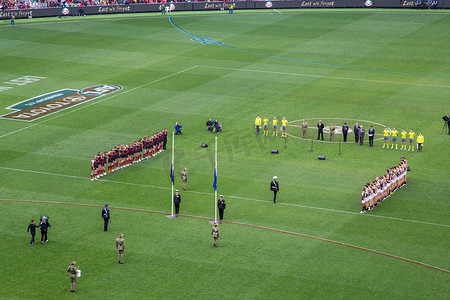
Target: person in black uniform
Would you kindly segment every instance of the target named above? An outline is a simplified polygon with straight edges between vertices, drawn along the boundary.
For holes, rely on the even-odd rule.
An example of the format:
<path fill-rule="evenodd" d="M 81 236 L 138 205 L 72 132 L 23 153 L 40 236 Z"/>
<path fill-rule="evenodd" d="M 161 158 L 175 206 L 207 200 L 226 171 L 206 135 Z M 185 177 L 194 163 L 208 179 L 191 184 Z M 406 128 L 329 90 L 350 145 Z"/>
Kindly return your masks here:
<path fill-rule="evenodd" d="M 108 208 L 107 209 L 108 205 L 109 204 L 105 204 L 104 208 L 102 210 L 102 217 L 104 221 L 104 231 L 107 231 L 108 227 L 108 224 L 110 220 L 110 212 Z"/>
<path fill-rule="evenodd" d="M 223 200 L 223 195 L 220 195 L 220 197 L 218 201 L 219 218 L 221 220 L 223 220 L 224 211 L 226 207 L 226 203 L 224 199 Z"/>
<path fill-rule="evenodd" d="M 31 247 L 34 243 L 34 241 L 36 230 L 36 228 L 38 228 L 41 226 L 34 224 L 35 220 L 33 218 L 27 229 L 27 233 L 29 232 L 31 234 L 31 238 L 30 245 Z"/>
<path fill-rule="evenodd" d="M 343 141 L 345 142 L 347 141 L 347 137 L 349 128 L 347 124 L 348 123 L 344 123 L 344 125 L 342 127 Z"/>
<path fill-rule="evenodd" d="M 369 147 L 373 147 L 374 136 L 375 134 L 375 130 L 374 130 L 372 125 L 370 125 L 370 128 L 368 133 L 369 139 Z"/>
<path fill-rule="evenodd" d="M 323 124 L 321 120 L 320 119 L 318 125 L 317 123 L 318 131 L 318 137 L 317 139 L 318 141 L 321 136 L 321 140 L 324 140 L 323 135 L 324 124 Z"/>
<path fill-rule="evenodd" d="M 277 176 L 275 176 L 273 177 L 273 181 L 271 181 L 270 187 L 270 191 L 273 191 L 274 193 L 274 195 L 273 202 L 276 203 L 276 197 L 277 193 L 279 190 L 279 185 L 277 181 Z"/>
<path fill-rule="evenodd" d="M 51 225 L 48 221 L 48 217 L 44 215 L 40 223 L 41 233 L 41 244 L 45 243 L 43 242 L 48 242 L 47 231 L 48 233 L 48 228 L 52 226 Z"/>
<path fill-rule="evenodd" d="M 359 128 L 358 123 L 356 123 L 354 127 L 355 141 L 355 143 L 358 143 L 359 139 L 359 130 L 360 126 Z"/>
<path fill-rule="evenodd" d="M 179 209 L 181 201 L 181 197 L 178 190 L 176 190 L 176 192 L 173 198 L 174 203 L 175 207 L 175 214 L 179 215 Z"/>
<path fill-rule="evenodd" d="M 166 150 L 166 145 L 168 140 L 168 136 L 167 129 L 166 127 L 163 132 L 163 148 L 161 149 Z"/>
<path fill-rule="evenodd" d="M 359 129 L 359 136 L 360 142 L 360 146 L 363 146 L 363 144 L 365 133 L 365 128 L 364 130 L 363 125 L 361 125 Z"/>

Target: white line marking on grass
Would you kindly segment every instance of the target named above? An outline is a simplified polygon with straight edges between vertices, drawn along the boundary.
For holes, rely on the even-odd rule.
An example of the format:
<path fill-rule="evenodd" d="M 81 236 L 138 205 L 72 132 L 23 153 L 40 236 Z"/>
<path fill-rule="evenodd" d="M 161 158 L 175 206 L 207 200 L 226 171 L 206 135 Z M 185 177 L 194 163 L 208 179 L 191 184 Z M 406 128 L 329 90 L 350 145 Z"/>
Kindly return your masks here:
<path fill-rule="evenodd" d="M 309 206 L 298 204 L 289 203 L 277 202 L 278 205 L 282 205 L 296 207 L 325 211 L 339 213 L 355 215 L 363 217 L 371 217 L 387 219 L 391 220 L 415 223 L 436 226 L 445 227 L 450 228 L 450 225 L 422 221 L 398 218 L 386 216 L 367 214 L 361 214 L 358 212 L 353 212 L 326 208 Z M 21 169 L 5 167 L 0 167 L 0 169 L 14 171 L 46 175 L 79 179 L 86 180 L 90 180 L 90 177 L 85 177 L 70 175 L 38 171 Z M 144 184 L 135 183 L 118 181 L 103 179 L 98 179 L 95 181 L 102 182 L 120 184 L 150 188 L 166 190 L 170 190 L 172 188 L 155 186 Z M 226 197 L 231 198 L 264 203 L 272 204 L 272 201 L 250 198 L 242 197 L 238 196 L 226 195 Z M 194 191 L 185 191 L 185 193 L 189 193 L 200 194 L 210 196 L 214 195 L 213 193 Z"/>
<path fill-rule="evenodd" d="M 310 235 L 265 226 L 239 222 L 229 221 L 223 221 L 221 222 L 232 224 L 267 230 L 301 237 L 309 238 L 338 245 L 347 247 L 393 258 L 401 260 L 450 274 L 448 270 L 431 265 L 421 262 L 406 258 L 371 249 L 346 243 Z M 0 199 L 0 202 L 32 203 L 56 204 L 61 205 L 65 205 L 87 207 L 102 207 L 102 205 L 77 203 L 61 202 L 48 201 L 30 200 L 8 199 Z M 168 215 L 169 213 L 157 211 L 135 208 L 117 207 L 109 206 L 110 209 L 114 209 L 141 212 L 145 212 Z M 213 220 L 212 218 L 192 215 L 181 214 L 178 216 L 198 219 Z"/>
<path fill-rule="evenodd" d="M 435 87 L 450 88 L 450 85 L 443 85 L 429 84 L 415 83 L 405 82 L 387 81 L 367 79 L 356 78 L 344 77 L 333 76 L 323 75 L 305 74 L 301 73 L 293 73 L 285 72 L 271 71 L 251 69 L 237 68 L 223 67 L 217 66 L 199 65 L 199 67 L 211 68 L 222 69 L 237 71 L 244 71 L 249 72 L 264 73 L 280 75 L 285 75 L 300 76 L 307 77 L 324 78 L 344 80 L 360 81 L 369 82 L 385 83 L 392 84 L 408 85 L 419 86 L 424 86 Z"/>
<path fill-rule="evenodd" d="M 281 14 L 281 12 L 275 9 L 273 9 L 274 11 L 280 14 Z"/>
<path fill-rule="evenodd" d="M 80 110 L 100 103 L 110 99 L 136 90 L 141 88 L 158 82 L 177 75 L 189 71 L 199 66 L 196 65 L 180 71 L 174 73 L 152 81 L 131 89 L 115 94 L 95 102 L 91 102 L 74 109 L 68 111 L 64 113 L 58 114 L 50 118 L 41 121 L 11 132 L 1 135 L 0 134 L 0 138 L 2 138 L 24 130 L 41 124 L 55 119 L 69 114 Z"/>

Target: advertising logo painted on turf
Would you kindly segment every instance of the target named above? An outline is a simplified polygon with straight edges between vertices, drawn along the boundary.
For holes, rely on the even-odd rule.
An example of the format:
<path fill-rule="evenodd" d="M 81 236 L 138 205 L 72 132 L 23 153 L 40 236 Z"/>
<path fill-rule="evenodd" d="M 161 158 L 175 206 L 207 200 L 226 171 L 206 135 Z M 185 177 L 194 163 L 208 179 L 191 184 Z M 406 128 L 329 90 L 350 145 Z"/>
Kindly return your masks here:
<path fill-rule="evenodd" d="M 29 99 L 6 108 L 11 110 L 15 110 L 15 112 L 0 116 L 3 118 L 26 121 L 32 121 L 45 116 L 59 111 L 94 99 L 109 94 L 114 93 L 121 90 L 123 86 L 111 84 L 113 85 L 98 85 L 85 88 L 80 90 L 70 89 L 64 89 L 52 92 Z"/>

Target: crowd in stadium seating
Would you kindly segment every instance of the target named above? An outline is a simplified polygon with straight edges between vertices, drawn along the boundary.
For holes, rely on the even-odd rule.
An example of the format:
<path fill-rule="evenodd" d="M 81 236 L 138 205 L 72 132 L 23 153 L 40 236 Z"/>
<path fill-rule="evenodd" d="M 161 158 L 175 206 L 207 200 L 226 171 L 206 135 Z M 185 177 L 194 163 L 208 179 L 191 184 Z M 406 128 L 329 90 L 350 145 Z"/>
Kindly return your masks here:
<path fill-rule="evenodd" d="M 362 190 L 362 195 L 361 199 L 362 209 L 361 214 L 373 209 L 381 202 L 387 198 L 399 188 L 406 185 L 407 161 L 403 155 L 399 164 L 386 170 L 386 174 L 382 176 L 377 178 L 371 182 L 365 185 Z"/>

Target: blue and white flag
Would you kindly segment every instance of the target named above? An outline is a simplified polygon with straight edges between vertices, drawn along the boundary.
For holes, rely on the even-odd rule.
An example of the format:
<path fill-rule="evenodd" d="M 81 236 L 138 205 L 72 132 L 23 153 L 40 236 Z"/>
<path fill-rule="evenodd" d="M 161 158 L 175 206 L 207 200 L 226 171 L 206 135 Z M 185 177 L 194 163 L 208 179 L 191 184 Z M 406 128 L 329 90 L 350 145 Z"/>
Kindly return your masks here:
<path fill-rule="evenodd" d="M 174 185 L 174 165 L 172 161 L 172 163 L 170 172 L 171 182 L 172 180 L 172 185 Z"/>
<path fill-rule="evenodd" d="M 217 168 L 215 168 L 214 175 L 214 180 L 213 187 L 216 192 L 217 188 Z"/>

